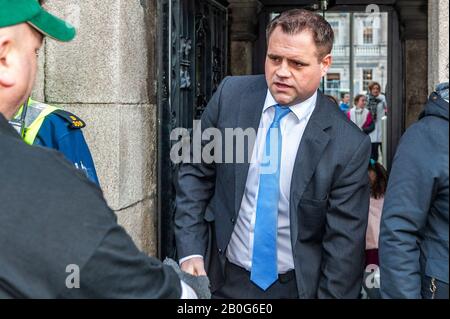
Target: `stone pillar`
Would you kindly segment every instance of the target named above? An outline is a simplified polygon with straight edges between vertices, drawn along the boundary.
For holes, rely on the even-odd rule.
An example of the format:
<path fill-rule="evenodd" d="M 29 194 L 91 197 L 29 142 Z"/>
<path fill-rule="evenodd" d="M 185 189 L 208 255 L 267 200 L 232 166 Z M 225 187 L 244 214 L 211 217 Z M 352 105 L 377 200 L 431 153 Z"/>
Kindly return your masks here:
<path fill-rule="evenodd" d="M 109 205 L 116 213 L 119 221 L 129 233 L 139 248 L 152 255 L 156 254 L 156 148 L 156 99 L 154 63 L 154 37 L 156 26 L 156 2 L 152 0 L 131 1 L 127 0 L 86 0 L 82 1 L 72 0 L 61 1 L 47 0 L 46 7 L 52 12 L 68 20 L 77 27 L 78 34 L 73 42 L 65 44 L 47 40 L 36 91 L 36 95 L 50 104 L 58 105 L 79 115 L 87 124 L 84 133 L 91 150 L 105 197 Z"/>
<path fill-rule="evenodd" d="M 449 69 L 448 70 L 449 56 L 449 0 L 434 0 L 432 1 L 428 1 L 428 32 L 429 36 L 428 43 L 428 54 L 429 58 L 428 63 L 428 90 L 429 92 L 433 91 L 436 84 L 443 82 L 448 81 Z"/>
<path fill-rule="evenodd" d="M 245 75 L 252 74 L 253 44 L 257 37 L 257 31 L 258 15 L 262 7 L 261 3 L 256 0 L 228 0 L 229 5 L 231 25 L 230 30 L 230 71 L 232 75 Z"/>
<path fill-rule="evenodd" d="M 427 60 L 427 50 L 428 48 L 426 39 L 409 39 L 405 41 L 405 98 L 406 106 L 405 113 L 405 128 L 407 128 L 418 120 L 419 114 L 421 113 L 428 98 L 427 89 L 427 78 L 428 67 L 426 62 Z"/>

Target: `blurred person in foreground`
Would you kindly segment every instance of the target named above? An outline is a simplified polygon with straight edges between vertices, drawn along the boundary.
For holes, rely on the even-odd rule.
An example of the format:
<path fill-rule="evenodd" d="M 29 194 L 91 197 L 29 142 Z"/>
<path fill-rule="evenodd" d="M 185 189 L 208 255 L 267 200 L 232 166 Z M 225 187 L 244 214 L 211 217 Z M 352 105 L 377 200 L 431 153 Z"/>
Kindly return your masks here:
<path fill-rule="evenodd" d="M 379 243 L 379 250 L 381 278 L 381 297 L 386 298 L 399 298 L 426 299 L 449 298 L 449 128 L 449 115 L 448 82 L 437 86 L 436 90 L 430 96 L 426 105 L 417 122 L 408 128 L 401 140 L 394 158 L 382 213 Z"/>
<path fill-rule="evenodd" d="M 14 129 L 8 122 L 30 95 L 35 78 L 37 66 L 37 53 L 42 44 L 44 35 L 60 41 L 71 41 L 75 35 L 75 29 L 46 11 L 34 0 L 0 0 L 0 219 L 1 230 L 0 235 L 0 298 L 196 298 L 196 293 L 182 281 L 173 269 L 139 251 L 124 229 L 117 224 L 115 214 L 107 205 L 100 190 L 58 152 L 52 150 L 26 145 Z"/>

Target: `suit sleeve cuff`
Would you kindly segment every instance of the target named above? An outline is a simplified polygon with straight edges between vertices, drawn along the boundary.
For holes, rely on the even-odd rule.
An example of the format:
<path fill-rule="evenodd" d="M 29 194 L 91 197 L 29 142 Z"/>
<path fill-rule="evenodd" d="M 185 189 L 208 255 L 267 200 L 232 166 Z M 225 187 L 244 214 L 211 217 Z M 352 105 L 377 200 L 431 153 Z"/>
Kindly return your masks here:
<path fill-rule="evenodd" d="M 190 255 L 188 256 L 187 256 L 183 258 L 182 257 L 179 261 L 179 265 L 180 265 L 186 261 L 191 259 L 194 258 L 203 258 L 203 256 L 201 255 Z"/>

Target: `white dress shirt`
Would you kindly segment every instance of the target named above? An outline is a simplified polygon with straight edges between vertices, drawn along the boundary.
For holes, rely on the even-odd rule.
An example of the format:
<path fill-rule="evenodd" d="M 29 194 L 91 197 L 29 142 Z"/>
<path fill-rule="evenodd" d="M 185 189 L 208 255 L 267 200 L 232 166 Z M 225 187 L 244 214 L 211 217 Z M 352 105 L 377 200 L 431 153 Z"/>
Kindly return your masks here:
<path fill-rule="evenodd" d="M 180 281 L 182 289 L 182 294 L 180 298 L 181 299 L 198 299 L 198 297 L 194 290 L 188 285 L 183 281 Z"/>
<path fill-rule="evenodd" d="M 282 140 L 282 146 L 280 174 L 280 195 L 278 205 L 278 222 L 277 245 L 278 274 L 282 274 L 294 268 L 290 231 L 290 221 L 289 206 L 291 179 L 298 148 L 307 124 L 316 104 L 317 92 L 306 101 L 290 107 L 291 112 L 281 120 L 280 125 Z M 259 185 L 259 164 L 262 160 L 267 131 L 274 119 L 276 102 L 268 89 L 259 126 L 248 174 L 244 193 L 235 227 L 228 246 L 226 256 L 230 262 L 250 271 L 252 264 L 252 257 L 254 233 Z"/>

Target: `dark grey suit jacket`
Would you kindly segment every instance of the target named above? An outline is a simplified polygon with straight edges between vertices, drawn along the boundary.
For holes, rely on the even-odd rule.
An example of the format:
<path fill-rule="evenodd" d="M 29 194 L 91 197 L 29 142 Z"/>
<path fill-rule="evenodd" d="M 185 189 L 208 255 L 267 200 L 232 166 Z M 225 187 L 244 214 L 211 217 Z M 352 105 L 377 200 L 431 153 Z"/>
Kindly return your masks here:
<path fill-rule="evenodd" d="M 319 91 L 317 103 L 305 130 L 298 151 L 292 177 L 290 196 L 291 239 L 299 298 L 357 298 L 360 292 L 364 263 L 365 237 L 368 216 L 369 196 L 368 167 L 371 143 L 369 137 L 346 118 L 342 111 Z M 244 192 L 249 166 L 248 157 L 243 164 L 205 163 L 184 163 L 180 166 L 177 195 L 177 210 L 175 218 L 175 230 L 179 259 L 196 253 L 204 256 L 213 291 L 219 288 L 223 282 L 223 267 L 226 249 L 232 234 Z M 202 130 L 212 126 L 224 132 L 226 128 L 258 128 L 267 91 L 267 86 L 264 76 L 245 76 L 225 78 L 202 115 Z"/>

